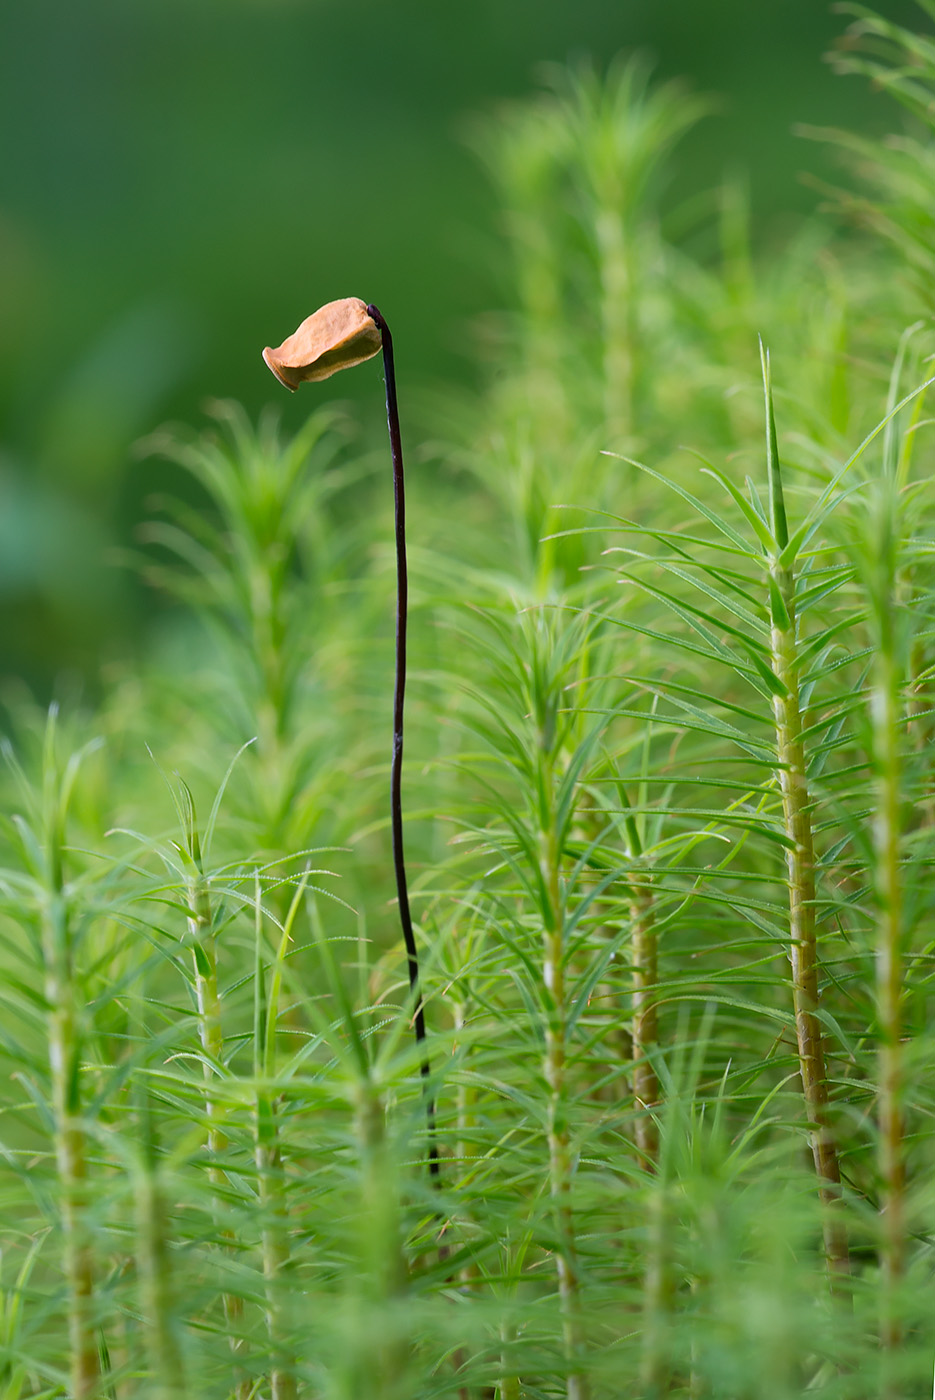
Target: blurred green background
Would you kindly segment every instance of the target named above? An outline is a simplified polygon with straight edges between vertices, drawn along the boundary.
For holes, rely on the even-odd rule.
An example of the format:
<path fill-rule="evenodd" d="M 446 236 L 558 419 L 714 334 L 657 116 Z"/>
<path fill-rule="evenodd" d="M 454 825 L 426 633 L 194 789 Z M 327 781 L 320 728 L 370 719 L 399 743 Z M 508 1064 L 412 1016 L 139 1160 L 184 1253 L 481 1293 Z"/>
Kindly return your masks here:
<path fill-rule="evenodd" d="M 721 102 L 677 152 L 670 202 L 679 202 L 737 170 L 749 171 L 757 236 L 768 243 L 815 207 L 818 197 L 799 174 L 830 175 L 826 151 L 792 135 L 797 122 L 883 131 L 894 116 L 862 83 L 832 78 L 822 56 L 847 21 L 817 0 L 477 0 L 469 7 L 399 0 L 155 0 L 33 0 L 0 7 L 0 612 L 0 679 L 25 678 L 44 699 L 71 673 L 93 684 L 103 665 L 143 644 L 154 603 L 116 558 L 168 469 L 133 457 L 133 443 L 168 418 L 198 423 L 206 397 L 239 397 L 251 413 L 276 400 L 288 426 L 299 423 L 314 405 L 280 391 L 259 358 L 322 301 L 351 294 L 378 301 L 393 328 L 408 394 L 434 380 L 477 380 L 486 370 L 471 357 L 471 318 L 508 298 L 495 202 L 464 138 L 470 117 L 534 90 L 540 65 L 589 55 L 601 69 L 620 51 L 647 50 L 660 77 L 680 75 Z M 358 395 L 368 422 L 383 430 L 371 381 L 342 378 L 315 397 Z M 890 18 L 912 19 L 915 5 L 880 4 Z"/>

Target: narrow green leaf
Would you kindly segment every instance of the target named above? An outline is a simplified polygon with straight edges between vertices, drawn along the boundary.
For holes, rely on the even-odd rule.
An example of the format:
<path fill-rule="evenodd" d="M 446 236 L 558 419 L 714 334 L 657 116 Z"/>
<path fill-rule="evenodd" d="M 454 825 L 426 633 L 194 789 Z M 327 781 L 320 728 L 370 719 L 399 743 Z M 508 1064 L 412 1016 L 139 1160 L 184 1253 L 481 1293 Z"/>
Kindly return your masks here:
<path fill-rule="evenodd" d="M 773 571 L 769 573 L 769 587 L 770 605 L 773 624 L 779 631 L 787 631 L 791 628 L 792 623 L 782 591 Z"/>
<path fill-rule="evenodd" d="M 803 546 L 849 491 L 860 489 L 856 486 L 842 492 L 839 488 L 844 478 L 874 440 L 884 431 L 891 420 L 906 406 L 927 390 L 935 381 L 934 375 L 916 387 L 889 411 L 866 436 L 823 490 L 818 501 L 807 518 L 789 540 L 778 561 L 781 568 L 789 568 Z"/>
<path fill-rule="evenodd" d="M 727 475 L 709 463 L 702 470 L 702 474 L 710 476 L 726 489 L 740 509 L 756 534 L 766 553 L 775 552 L 776 543 L 770 531 L 755 510 L 745 498 L 743 494 Z"/>
<path fill-rule="evenodd" d="M 766 662 L 759 655 L 752 646 L 748 646 L 747 650 L 753 664 L 771 694 L 785 698 L 789 695 L 785 685 Z"/>
<path fill-rule="evenodd" d="M 785 549 L 789 539 L 781 476 L 781 471 L 771 385 L 770 360 L 769 353 L 760 338 L 760 352 L 764 391 L 766 422 L 766 445 L 771 531 L 773 540 L 780 553 Z"/>
<path fill-rule="evenodd" d="M 606 452 L 602 455 L 616 457 L 629 463 L 678 495 L 694 508 L 696 512 L 705 518 L 746 557 L 754 558 L 755 554 L 750 548 L 749 544 L 732 526 L 697 497 L 673 481 L 636 460 L 613 452 Z"/>

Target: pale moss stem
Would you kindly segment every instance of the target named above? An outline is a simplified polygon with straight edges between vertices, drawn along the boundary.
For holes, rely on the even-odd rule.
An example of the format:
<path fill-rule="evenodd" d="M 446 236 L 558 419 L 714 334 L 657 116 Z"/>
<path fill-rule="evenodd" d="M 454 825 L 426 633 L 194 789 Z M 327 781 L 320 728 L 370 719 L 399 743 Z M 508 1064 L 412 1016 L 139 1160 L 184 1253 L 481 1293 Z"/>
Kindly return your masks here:
<path fill-rule="evenodd" d="M 516 1340 L 517 1334 L 516 1324 L 510 1319 L 504 1319 L 500 1324 L 501 1358 L 501 1376 L 496 1391 L 497 1400 L 521 1400 L 520 1380 L 511 1357 L 510 1352 Z"/>
<path fill-rule="evenodd" d="M 216 942 L 208 892 L 199 870 L 198 878 L 191 882 L 188 889 L 189 915 L 188 926 L 193 945 L 193 958 L 200 1044 L 205 1054 L 204 1075 L 206 1086 L 205 1110 L 208 1128 L 207 1145 L 212 1162 L 208 1172 L 209 1180 L 215 1192 L 215 1212 L 220 1216 L 220 1198 L 228 1184 L 227 1174 L 220 1164 L 227 1149 L 228 1140 L 221 1126 L 221 1108 L 209 1089 L 215 1074 L 212 1063 L 222 1063 L 223 1049 L 220 996 L 218 987 Z M 233 1357 L 239 1371 L 245 1357 L 246 1343 L 243 1333 L 243 1300 L 235 1294 L 224 1293 L 223 1308 Z M 250 1400 L 251 1385 L 245 1376 L 239 1374 L 235 1384 L 235 1400 Z M 220 1237 L 234 1245 L 234 1240 L 229 1231 L 221 1230 Z"/>
<path fill-rule="evenodd" d="M 605 1058 L 604 1071 L 609 1065 L 612 1071 L 595 1090 L 595 1098 L 598 1102 L 615 1103 L 628 1100 L 632 1092 L 629 1070 L 633 1056 L 631 1031 L 624 1015 L 624 1004 L 627 994 L 621 986 L 620 967 L 614 950 L 610 956 L 606 971 L 589 1001 L 595 1013 L 592 1018 L 604 1026 L 600 1042 L 612 1052 Z M 574 835 L 587 846 L 601 837 L 601 828 L 595 813 L 587 810 L 579 813 L 579 828 Z M 595 941 L 615 946 L 619 938 L 618 929 L 607 924 L 595 929 Z"/>
<path fill-rule="evenodd" d="M 631 1031 L 624 1019 L 621 1003 L 625 998 L 617 981 L 609 977 L 602 980 L 598 987 L 594 1000 L 601 1009 L 599 1013 L 607 1028 L 602 1038 L 602 1044 L 607 1046 L 610 1052 L 608 1062 L 613 1068 L 613 1078 L 601 1085 L 596 1092 L 597 1101 L 612 1103 L 629 1100 L 634 1090 L 628 1069 L 633 1059 L 633 1043 Z M 617 941 L 617 930 L 608 929 L 603 933 L 608 941 Z"/>
<path fill-rule="evenodd" d="M 153 1394 L 156 1400 L 182 1400 L 188 1394 L 181 1353 L 172 1320 L 172 1291 L 166 1251 L 167 1223 L 166 1205 L 157 1169 L 153 1164 L 148 1164 L 136 1180 L 136 1206 L 141 1305 L 145 1330 L 148 1367 L 153 1380 Z"/>
<path fill-rule="evenodd" d="M 795 582 L 791 572 L 774 562 L 771 566 L 771 582 L 780 605 L 774 606 L 771 633 L 772 666 L 784 692 L 773 696 L 778 774 L 782 797 L 789 898 L 790 938 L 789 948 L 799 1066 L 808 1123 L 809 1137 L 822 1201 L 826 1208 L 823 1225 L 825 1253 L 833 1276 L 847 1273 L 849 1266 L 847 1232 L 840 1213 L 840 1172 L 837 1149 L 830 1113 L 827 1065 L 821 1024 L 817 950 L 815 857 L 810 798 L 802 733 L 803 728 L 799 691 L 799 659 L 796 635 Z"/>
<path fill-rule="evenodd" d="M 632 1006 L 632 1052 L 634 1096 L 636 1111 L 635 1140 L 644 1167 L 655 1174 L 659 1165 L 659 1132 L 655 1114 L 660 1096 L 658 1075 L 653 1061 L 658 1048 L 657 984 L 658 980 L 658 937 L 655 920 L 655 901 L 650 879 L 637 877 L 630 881 L 631 956 L 633 979 Z M 648 1396 L 654 1397 L 664 1392 L 670 1375 L 664 1348 L 667 1324 L 671 1314 L 674 1291 L 668 1233 L 667 1206 L 664 1181 L 657 1181 L 652 1184 L 649 1208 L 644 1283 L 644 1328 L 640 1378 Z M 634 834 L 630 855 L 639 849 Z"/>
<path fill-rule="evenodd" d="M 358 1086 L 355 1126 L 361 1167 L 360 1242 L 364 1276 L 358 1302 L 366 1300 L 371 1309 L 363 1316 L 363 1329 L 357 1341 L 360 1353 L 352 1369 L 359 1379 L 355 1395 L 365 1393 L 359 1386 L 365 1383 L 371 1400 L 401 1400 L 408 1372 L 408 1343 L 399 1326 L 400 1304 L 408 1286 L 408 1270 L 400 1238 L 394 1174 L 386 1140 L 385 1109 L 382 1099 L 373 1084 L 363 1081 Z"/>
<path fill-rule="evenodd" d="M 668 1208 L 665 1183 L 655 1178 L 652 1184 L 647 1221 L 647 1265 L 644 1282 L 644 1324 L 640 1373 L 641 1384 L 648 1400 L 655 1400 L 667 1391 L 671 1372 L 666 1353 L 666 1337 L 673 1310 L 674 1284 L 670 1255 Z"/>
<path fill-rule="evenodd" d="M 291 1265 L 288 1225 L 277 1117 L 276 1104 L 266 1092 L 257 1095 L 255 1158 L 263 1223 L 262 1232 L 262 1250 L 266 1305 L 267 1328 L 272 1352 L 272 1364 L 270 1379 L 272 1400 L 296 1400 L 295 1360 L 286 1343 L 287 1325 L 286 1306 L 288 1277 Z"/>
<path fill-rule="evenodd" d="M 587 1377 L 576 1370 L 583 1353 L 583 1332 L 580 1301 L 580 1284 L 571 1193 L 573 1166 L 567 1115 L 566 1058 L 567 1039 L 567 1015 L 563 937 L 564 905 L 561 889 L 558 841 L 553 815 L 551 828 L 542 835 L 542 877 L 549 901 L 548 924 L 544 932 L 544 960 L 543 973 L 548 1011 L 546 1030 L 545 1078 L 549 1089 L 548 1120 L 548 1143 L 551 1191 L 558 1242 L 556 1260 L 565 1352 L 570 1368 L 566 1383 L 567 1400 L 589 1400 L 590 1389 Z"/>
<path fill-rule="evenodd" d="M 872 697 L 873 746 L 878 773 L 878 800 L 874 831 L 879 926 L 878 930 L 876 984 L 880 1044 L 878 1060 L 879 1145 L 878 1156 L 882 1190 L 881 1202 L 883 1295 L 881 1341 L 889 1351 L 901 1345 L 903 1334 L 895 1298 L 905 1269 L 906 1227 L 905 1219 L 904 1072 L 902 1041 L 902 1000 L 904 969 L 902 924 L 903 910 L 900 797 L 901 792 L 900 721 L 897 678 L 891 648 L 884 643 L 880 678 Z"/>
<path fill-rule="evenodd" d="M 64 1270 L 66 1283 L 70 1361 L 70 1387 L 72 1400 L 97 1395 L 102 1371 L 94 1315 L 94 1269 L 88 1213 L 86 1136 L 82 1118 L 78 1064 L 80 1049 L 67 912 L 60 874 L 57 870 L 44 914 L 42 935 L 45 967 L 45 996 L 49 1008 L 48 1043 L 57 1170 L 61 1191 Z"/>
<path fill-rule="evenodd" d="M 474 1150 L 472 1141 L 476 1127 L 476 1106 L 477 1092 L 474 1086 L 465 1082 L 463 1075 L 457 1087 L 457 1138 L 455 1146 L 454 1160 L 460 1167 L 462 1181 L 470 1171 L 469 1160 Z M 458 1277 L 463 1290 L 476 1288 L 479 1278 L 479 1268 L 472 1260 L 460 1269 Z M 466 1025 L 466 1006 L 459 1001 L 453 1008 L 453 1020 L 456 1037 L 460 1037 Z M 467 1366 L 469 1358 L 465 1347 L 458 1347 L 452 1357 L 452 1363 L 456 1376 Z M 458 1391 L 459 1400 L 471 1400 L 472 1391 L 463 1385 Z"/>
<path fill-rule="evenodd" d="M 658 973 L 658 945 L 652 888 L 646 881 L 634 880 L 631 884 L 630 908 L 631 920 L 631 953 L 633 977 L 631 1037 L 633 1090 L 637 1114 L 635 1128 L 636 1143 L 644 1165 L 652 1169 L 658 1160 L 659 1138 L 654 1111 L 659 1101 L 659 1082 L 653 1059 L 658 1046 L 658 1018 L 656 1004 Z"/>

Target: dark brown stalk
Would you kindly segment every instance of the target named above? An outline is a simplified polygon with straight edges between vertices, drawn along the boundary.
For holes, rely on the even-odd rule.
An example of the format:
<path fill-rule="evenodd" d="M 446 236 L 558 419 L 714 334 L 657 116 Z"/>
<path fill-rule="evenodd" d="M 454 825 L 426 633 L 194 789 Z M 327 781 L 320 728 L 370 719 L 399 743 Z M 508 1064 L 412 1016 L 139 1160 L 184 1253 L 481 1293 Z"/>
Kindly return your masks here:
<path fill-rule="evenodd" d="M 396 653 L 391 783 L 392 845 L 400 918 L 406 951 L 410 991 L 414 1006 L 414 1029 L 416 1044 L 421 1050 L 420 1070 L 426 1090 L 426 1109 L 429 1135 L 428 1154 L 430 1175 L 438 1181 L 439 1161 L 435 1132 L 435 1104 L 428 1087 L 431 1065 L 425 1048 L 426 1028 L 420 985 L 418 954 L 413 929 L 404 856 L 401 791 L 404 733 L 404 704 L 407 654 L 408 578 L 405 530 L 405 500 L 404 469 L 397 399 L 392 336 L 382 315 L 372 303 L 365 310 L 381 332 L 386 394 L 387 417 L 394 476 L 395 526 L 397 569 Z"/>
<path fill-rule="evenodd" d="M 410 907 L 404 857 L 401 792 L 403 754 L 408 604 L 408 578 L 406 553 L 404 468 L 398 409 L 392 335 L 379 309 L 356 298 L 345 298 L 322 306 L 302 323 L 295 333 L 275 349 L 266 346 L 262 357 L 282 385 L 294 392 L 302 382 L 318 382 L 343 369 L 359 365 L 383 350 L 387 415 L 394 479 L 396 556 L 397 560 L 396 657 L 391 794 L 392 845 L 400 918 L 407 958 L 416 1045 L 421 1052 L 420 1066 L 425 1094 L 428 1133 L 428 1158 L 431 1178 L 438 1184 L 439 1164 L 435 1128 L 435 1104 L 429 1089 L 430 1065 L 425 1046 L 426 1034 L 417 952 Z"/>

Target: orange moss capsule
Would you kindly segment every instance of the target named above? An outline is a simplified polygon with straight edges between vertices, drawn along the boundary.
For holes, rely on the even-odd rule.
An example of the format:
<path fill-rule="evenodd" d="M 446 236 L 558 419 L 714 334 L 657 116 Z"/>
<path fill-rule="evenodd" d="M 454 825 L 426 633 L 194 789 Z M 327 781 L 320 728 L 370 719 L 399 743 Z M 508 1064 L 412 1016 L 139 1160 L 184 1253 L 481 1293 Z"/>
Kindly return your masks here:
<path fill-rule="evenodd" d="M 266 347 L 263 351 L 263 359 L 282 384 L 294 392 L 302 382 L 316 382 L 327 378 L 342 369 L 355 366 L 376 355 L 382 349 L 382 332 L 368 312 L 366 303 L 358 298 L 345 298 L 324 305 L 304 320 L 297 330 L 276 349 Z"/>

